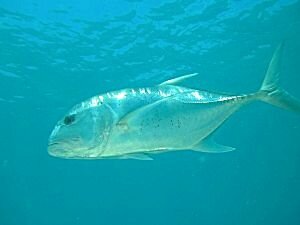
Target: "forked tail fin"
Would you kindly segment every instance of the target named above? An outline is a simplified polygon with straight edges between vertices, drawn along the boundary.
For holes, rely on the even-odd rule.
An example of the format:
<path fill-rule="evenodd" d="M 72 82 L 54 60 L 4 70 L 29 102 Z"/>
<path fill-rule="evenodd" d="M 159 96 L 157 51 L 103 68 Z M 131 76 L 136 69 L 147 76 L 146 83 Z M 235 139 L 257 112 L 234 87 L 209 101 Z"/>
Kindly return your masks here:
<path fill-rule="evenodd" d="M 280 69 L 280 65 L 281 57 L 283 49 L 283 44 L 280 44 L 275 51 L 271 60 L 265 77 L 261 87 L 258 93 L 259 93 L 259 98 L 263 101 L 278 107 L 286 109 L 300 114 L 300 101 L 298 100 L 283 89 L 279 87 L 278 82 L 279 84 Z"/>

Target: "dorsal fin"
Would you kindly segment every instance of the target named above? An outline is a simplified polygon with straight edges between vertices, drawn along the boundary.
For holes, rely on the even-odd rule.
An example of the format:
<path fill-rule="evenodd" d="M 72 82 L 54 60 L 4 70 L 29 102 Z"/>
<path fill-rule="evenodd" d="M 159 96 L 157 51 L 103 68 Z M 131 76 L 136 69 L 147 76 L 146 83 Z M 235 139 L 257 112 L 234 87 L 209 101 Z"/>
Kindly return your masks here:
<path fill-rule="evenodd" d="M 185 80 L 195 76 L 199 74 L 197 73 L 191 73 L 193 74 L 189 74 L 174 78 L 163 82 L 159 84 L 159 86 L 166 85 L 176 85 L 176 84 L 181 82 Z"/>

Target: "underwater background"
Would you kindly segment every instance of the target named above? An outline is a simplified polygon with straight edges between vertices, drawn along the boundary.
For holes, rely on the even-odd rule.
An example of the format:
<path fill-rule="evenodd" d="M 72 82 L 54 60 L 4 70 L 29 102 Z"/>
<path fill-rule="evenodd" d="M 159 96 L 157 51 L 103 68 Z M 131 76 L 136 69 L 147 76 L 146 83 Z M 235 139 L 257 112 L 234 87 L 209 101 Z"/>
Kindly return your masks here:
<path fill-rule="evenodd" d="M 281 69 L 281 85 L 300 99 L 300 1 L 222 1 L 172 0 L 168 1 L 148 0 L 104 0 L 100 1 L 40 0 L 0 0 L 0 206 L 0 225 L 116 225 L 167 225 L 225 225 L 300 224 L 300 116 L 259 102 L 249 105 L 233 115 L 215 134 L 215 140 L 221 144 L 236 147 L 237 151 L 221 154 L 209 154 L 185 151 L 154 155 L 154 161 L 122 160 L 69 160 L 50 157 L 47 152 L 47 142 L 54 125 L 74 105 L 94 95 L 122 88 L 152 86 L 171 78 L 199 71 L 199 76 L 187 81 L 186 86 L 219 92 L 238 94 L 256 91 L 260 86 L 275 48 L 284 40 L 285 46 Z"/>

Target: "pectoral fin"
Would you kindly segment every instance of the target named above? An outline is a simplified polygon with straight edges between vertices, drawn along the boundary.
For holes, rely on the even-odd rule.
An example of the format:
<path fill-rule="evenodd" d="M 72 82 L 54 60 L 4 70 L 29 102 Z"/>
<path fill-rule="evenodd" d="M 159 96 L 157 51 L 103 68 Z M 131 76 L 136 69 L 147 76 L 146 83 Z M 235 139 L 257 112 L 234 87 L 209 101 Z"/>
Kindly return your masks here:
<path fill-rule="evenodd" d="M 197 144 L 191 148 L 192 150 L 201 152 L 214 153 L 222 153 L 231 151 L 235 150 L 235 148 L 218 144 L 217 143 L 213 141 L 211 137 L 208 137 L 202 140 Z"/>
<path fill-rule="evenodd" d="M 168 99 L 172 97 L 173 96 L 170 96 L 147 105 L 139 108 L 129 113 L 124 116 L 118 121 L 117 126 L 118 126 L 123 129 L 132 129 L 134 125 L 134 122 L 135 118 L 140 118 L 141 115 L 146 112 L 151 110 L 156 107 L 163 102 L 167 101 Z"/>

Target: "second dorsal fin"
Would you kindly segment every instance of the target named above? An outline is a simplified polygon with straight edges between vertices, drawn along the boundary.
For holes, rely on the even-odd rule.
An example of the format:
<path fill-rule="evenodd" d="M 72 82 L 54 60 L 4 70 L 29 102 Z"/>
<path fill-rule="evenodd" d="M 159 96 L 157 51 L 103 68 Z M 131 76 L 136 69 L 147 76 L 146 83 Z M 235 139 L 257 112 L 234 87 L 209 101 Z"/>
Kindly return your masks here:
<path fill-rule="evenodd" d="M 191 73 L 193 74 L 189 74 L 177 77 L 163 82 L 159 84 L 159 86 L 168 85 L 176 85 L 176 84 L 181 82 L 185 80 L 195 76 L 199 74 L 197 73 Z"/>

